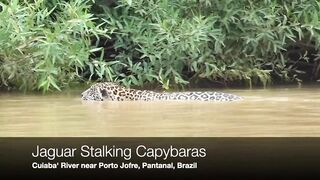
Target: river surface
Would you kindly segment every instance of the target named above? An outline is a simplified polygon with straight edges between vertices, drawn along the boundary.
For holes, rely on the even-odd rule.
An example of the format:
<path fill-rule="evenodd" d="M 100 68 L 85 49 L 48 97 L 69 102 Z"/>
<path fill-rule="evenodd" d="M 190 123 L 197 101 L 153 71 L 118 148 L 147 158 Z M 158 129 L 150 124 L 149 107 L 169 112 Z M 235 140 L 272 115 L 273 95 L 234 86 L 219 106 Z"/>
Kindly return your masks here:
<path fill-rule="evenodd" d="M 244 97 L 244 101 L 234 102 L 184 102 L 180 101 L 160 102 L 85 102 L 80 99 L 81 91 L 75 90 L 58 94 L 42 95 L 11 93 L 4 92 L 0 93 L 0 137 L 12 136 L 19 137 L 27 136 L 44 137 L 52 136 L 57 137 L 92 137 L 96 136 L 109 137 L 284 137 L 315 137 L 320 137 L 320 86 L 304 86 L 302 87 L 287 87 L 267 89 L 243 90 L 219 90 L 224 92 L 233 93 Z"/>

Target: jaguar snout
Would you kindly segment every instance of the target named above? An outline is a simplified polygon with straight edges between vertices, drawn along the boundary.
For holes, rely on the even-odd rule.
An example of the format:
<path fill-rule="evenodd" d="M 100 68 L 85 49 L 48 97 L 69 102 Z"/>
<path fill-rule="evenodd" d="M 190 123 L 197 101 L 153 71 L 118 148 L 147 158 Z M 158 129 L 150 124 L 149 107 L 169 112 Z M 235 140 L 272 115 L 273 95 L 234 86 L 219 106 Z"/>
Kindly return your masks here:
<path fill-rule="evenodd" d="M 84 100 L 88 100 L 88 98 L 85 93 L 81 93 L 81 99 Z"/>

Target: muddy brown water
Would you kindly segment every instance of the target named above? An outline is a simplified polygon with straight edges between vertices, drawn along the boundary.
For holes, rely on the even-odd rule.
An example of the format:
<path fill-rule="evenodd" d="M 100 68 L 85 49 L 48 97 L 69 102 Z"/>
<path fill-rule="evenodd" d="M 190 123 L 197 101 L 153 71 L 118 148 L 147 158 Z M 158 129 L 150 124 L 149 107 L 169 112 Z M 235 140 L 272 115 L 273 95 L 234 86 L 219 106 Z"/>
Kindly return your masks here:
<path fill-rule="evenodd" d="M 185 102 L 180 101 L 144 102 L 87 102 L 80 99 L 80 90 L 52 95 L 29 95 L 13 93 L 0 93 L 0 137 L 14 136 L 18 137 L 27 136 L 45 137 L 49 136 L 60 137 L 68 136 L 75 137 L 91 136 L 114 137 L 220 137 L 274 137 L 291 136 L 298 137 L 313 136 L 320 137 L 320 86 L 307 86 L 303 87 L 287 87 L 267 89 L 245 90 L 219 90 L 224 92 L 233 93 L 244 97 L 244 101 L 234 102 L 197 102 L 193 101 Z"/>

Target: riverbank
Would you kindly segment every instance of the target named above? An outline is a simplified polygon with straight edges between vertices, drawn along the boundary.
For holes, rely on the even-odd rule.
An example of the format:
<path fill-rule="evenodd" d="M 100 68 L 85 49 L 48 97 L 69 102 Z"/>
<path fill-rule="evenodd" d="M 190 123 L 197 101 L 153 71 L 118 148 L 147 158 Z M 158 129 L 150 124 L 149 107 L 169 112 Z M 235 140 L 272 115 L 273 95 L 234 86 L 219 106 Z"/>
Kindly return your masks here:
<path fill-rule="evenodd" d="M 93 81 L 115 81 L 129 87 L 143 87 L 150 83 L 162 89 L 188 88 L 190 84 L 204 79 L 223 87 L 238 86 L 252 87 L 257 86 L 267 86 L 278 82 L 283 83 L 293 83 L 318 82 L 320 77 L 319 44 L 319 3 L 315 0 L 302 0 L 301 2 L 273 1 L 254 2 L 250 1 L 176 1 L 108 1 L 62 0 L 48 1 L 40 0 L 36 2 L 12 1 L 0 3 L 0 35 L 1 39 L 0 48 L 0 87 L 7 89 L 18 89 L 22 91 L 40 91 L 47 92 L 61 90 L 75 83 Z"/>

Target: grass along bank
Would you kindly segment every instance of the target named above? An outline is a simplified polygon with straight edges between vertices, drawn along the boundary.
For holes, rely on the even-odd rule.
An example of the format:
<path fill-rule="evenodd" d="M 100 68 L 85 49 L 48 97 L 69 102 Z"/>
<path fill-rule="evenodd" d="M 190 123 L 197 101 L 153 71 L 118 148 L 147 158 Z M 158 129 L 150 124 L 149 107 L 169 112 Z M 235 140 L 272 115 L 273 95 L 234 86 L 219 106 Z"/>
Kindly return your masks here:
<path fill-rule="evenodd" d="M 74 83 L 80 83 L 92 81 L 115 81 L 127 86 L 144 86 L 148 84 L 158 84 L 164 89 L 184 87 L 202 81 L 218 83 L 226 86 L 234 84 L 248 87 L 257 86 L 266 86 L 273 83 L 291 83 L 316 82 L 320 76 L 319 50 L 320 30 L 320 3 L 315 0 L 266 0 L 262 1 L 234 0 L 223 1 L 213 0 L 149 1 L 141 0 L 97 1 L 73 0 L 69 1 L 57 0 L 53 1 L 37 0 L 27 3 L 23 1 L 14 0 L 7 3 L 1 3 L 2 9 L 0 13 L 0 66 L 1 86 L 30 90 L 40 90 L 45 91 L 61 89 Z"/>

